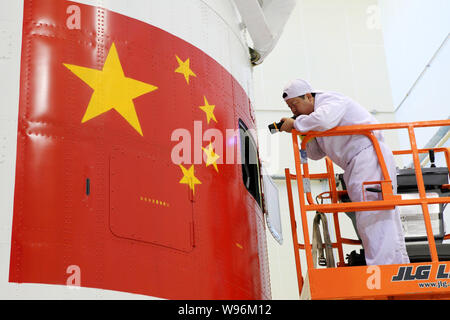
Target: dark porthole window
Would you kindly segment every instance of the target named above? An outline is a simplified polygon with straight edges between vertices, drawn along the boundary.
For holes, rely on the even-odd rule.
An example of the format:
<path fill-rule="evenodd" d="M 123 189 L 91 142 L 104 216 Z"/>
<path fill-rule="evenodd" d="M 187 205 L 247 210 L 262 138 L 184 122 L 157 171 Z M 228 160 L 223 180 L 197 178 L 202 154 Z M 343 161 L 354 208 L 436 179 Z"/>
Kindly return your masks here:
<path fill-rule="evenodd" d="M 242 171 L 243 177 L 243 182 L 246 188 L 257 202 L 260 207 L 262 207 L 260 179 L 260 173 L 258 153 L 257 146 L 250 132 L 245 124 L 239 119 L 239 123 L 241 154 Z"/>

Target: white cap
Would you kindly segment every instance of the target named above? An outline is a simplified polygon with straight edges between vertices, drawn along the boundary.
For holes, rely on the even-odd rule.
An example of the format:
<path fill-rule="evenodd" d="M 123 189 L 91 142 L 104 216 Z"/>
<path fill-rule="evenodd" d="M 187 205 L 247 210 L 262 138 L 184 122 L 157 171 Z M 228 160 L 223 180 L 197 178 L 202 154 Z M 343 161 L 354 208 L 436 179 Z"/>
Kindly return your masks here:
<path fill-rule="evenodd" d="M 283 97 L 285 101 L 291 98 L 302 96 L 306 94 L 307 93 L 319 93 L 322 91 L 314 91 L 310 85 L 309 83 L 304 80 L 300 79 L 295 79 L 290 82 L 284 87 L 283 92 Z"/>

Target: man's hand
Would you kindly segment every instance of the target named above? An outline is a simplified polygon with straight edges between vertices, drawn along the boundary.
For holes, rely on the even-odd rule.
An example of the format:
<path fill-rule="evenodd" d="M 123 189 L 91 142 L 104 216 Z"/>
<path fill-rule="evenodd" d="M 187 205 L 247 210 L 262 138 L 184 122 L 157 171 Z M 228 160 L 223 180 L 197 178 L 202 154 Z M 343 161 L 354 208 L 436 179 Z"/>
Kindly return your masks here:
<path fill-rule="evenodd" d="M 291 118 L 283 118 L 280 120 L 285 122 L 283 124 L 279 130 L 283 132 L 288 132 L 290 133 L 294 127 L 294 122 L 295 120 Z"/>

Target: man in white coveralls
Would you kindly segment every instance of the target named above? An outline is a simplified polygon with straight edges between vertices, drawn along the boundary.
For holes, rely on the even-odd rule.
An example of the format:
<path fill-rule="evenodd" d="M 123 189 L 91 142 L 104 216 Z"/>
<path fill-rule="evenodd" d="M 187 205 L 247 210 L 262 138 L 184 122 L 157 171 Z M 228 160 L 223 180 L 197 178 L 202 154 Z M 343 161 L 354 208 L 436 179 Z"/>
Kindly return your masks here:
<path fill-rule="evenodd" d="M 351 99 L 339 93 L 314 91 L 305 80 L 297 79 L 292 81 L 284 88 L 283 97 L 296 119 L 288 118 L 283 118 L 283 124 L 279 131 L 291 132 L 293 128 L 301 132 L 316 131 L 325 131 L 338 126 L 374 124 L 379 123 L 371 114 L 360 105 Z M 375 150 L 372 143 L 368 137 L 361 135 L 349 135 L 347 136 L 338 136 L 318 137 L 309 141 L 307 145 L 307 155 L 309 159 L 317 160 L 327 156 L 344 170 L 344 179 L 349 197 L 352 202 L 363 202 L 362 182 L 384 180 Z M 410 262 L 406 250 L 399 213 L 395 210 L 363 212 L 356 212 L 356 226 L 363 245 L 367 265 L 403 264 Z M 397 188 L 396 168 L 392 152 L 385 143 L 380 130 L 373 131 L 379 142 L 395 193 Z M 366 201 L 381 200 L 381 193 L 366 191 Z"/>

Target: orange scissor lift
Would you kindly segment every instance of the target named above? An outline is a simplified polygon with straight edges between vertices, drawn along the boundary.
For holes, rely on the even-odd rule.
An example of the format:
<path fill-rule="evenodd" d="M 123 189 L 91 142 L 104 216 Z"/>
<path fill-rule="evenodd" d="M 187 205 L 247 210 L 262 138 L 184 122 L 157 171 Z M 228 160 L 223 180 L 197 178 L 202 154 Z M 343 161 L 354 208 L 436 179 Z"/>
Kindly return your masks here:
<path fill-rule="evenodd" d="M 419 153 L 426 153 L 430 150 L 444 153 L 448 169 L 450 164 L 450 148 L 417 149 L 414 128 L 450 126 L 450 120 L 435 121 L 349 126 L 338 127 L 324 132 L 312 132 L 302 133 L 295 130 L 292 133 L 296 175 L 290 174 L 289 169 L 285 169 L 289 205 L 299 292 L 301 297 L 304 286 L 309 287 L 308 298 L 315 299 L 435 299 L 450 298 L 450 261 L 439 261 L 429 213 L 428 205 L 433 204 L 450 203 L 450 197 L 427 198 L 419 157 Z M 422 208 L 431 260 L 426 262 L 401 265 L 351 266 L 345 263 L 343 245 L 361 245 L 361 241 L 341 237 L 338 213 L 361 211 L 390 210 L 397 206 L 418 205 Z M 326 157 L 326 173 L 310 173 L 305 155 L 301 151 L 306 149 L 306 143 L 316 137 L 350 135 L 366 135 L 372 142 L 377 155 L 384 178 L 384 181 L 368 181 L 362 185 L 377 184 L 381 187 L 382 200 L 362 202 L 340 202 L 341 198 L 347 191 L 337 190 L 333 163 Z M 374 130 L 391 130 L 394 129 L 408 129 L 411 150 L 393 151 L 394 155 L 412 155 L 419 194 L 417 199 L 402 199 L 400 195 L 393 194 L 392 184 L 378 142 L 373 133 Z M 337 251 L 338 260 L 336 267 L 316 268 L 309 234 L 307 214 L 310 211 L 325 213 L 332 213 L 336 238 L 336 242 L 331 243 L 333 249 Z M 303 185 L 311 179 L 327 179 L 329 187 L 326 198 L 323 193 L 321 197 L 330 199 L 331 203 L 315 204 L 311 192 Z M 304 244 L 298 242 L 297 226 L 292 191 L 291 180 L 296 180 L 299 194 L 300 213 Z M 308 286 L 306 286 L 302 274 L 300 250 L 304 250 L 306 257 Z M 299 150 L 299 136 L 304 136 Z M 444 189 L 450 189 L 449 184 L 440 186 Z M 445 235 L 443 239 L 450 239 L 450 235 Z"/>

